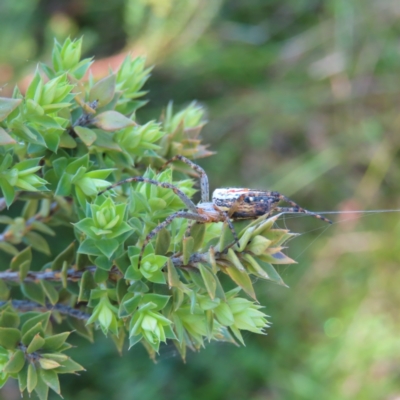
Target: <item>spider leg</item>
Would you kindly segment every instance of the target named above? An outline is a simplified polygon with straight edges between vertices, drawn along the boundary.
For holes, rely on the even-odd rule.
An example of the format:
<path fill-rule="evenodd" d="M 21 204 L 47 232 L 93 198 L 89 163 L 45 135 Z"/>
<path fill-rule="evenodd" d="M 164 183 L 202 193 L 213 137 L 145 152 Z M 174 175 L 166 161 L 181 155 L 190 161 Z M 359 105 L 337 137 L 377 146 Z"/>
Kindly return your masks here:
<path fill-rule="evenodd" d="M 224 252 L 236 244 L 239 248 L 239 239 L 230 217 L 230 210 L 226 212 L 227 211 L 222 211 L 219 207 L 214 204 L 214 209 L 218 211 L 219 212 L 221 217 L 221 221 L 223 221 L 227 223 L 230 230 L 235 240 L 222 251 Z M 237 201 L 238 203 L 242 196 L 240 196 Z M 235 201 L 235 203 L 231 208 L 235 207 L 236 203 Z M 233 214 L 235 210 L 231 213 Z"/>
<path fill-rule="evenodd" d="M 275 207 L 270 211 L 272 212 L 276 212 L 295 213 L 303 213 L 314 217 L 329 223 L 332 224 L 332 221 L 318 214 L 313 213 L 300 207 L 296 204 L 295 206 L 291 207 Z M 291 204 L 293 203 L 292 201 Z"/>
<path fill-rule="evenodd" d="M 189 222 L 184 236 L 186 237 L 190 237 L 191 235 L 191 230 L 193 226 L 196 222 L 192 221 L 193 222 Z"/>
<path fill-rule="evenodd" d="M 241 203 L 243 202 L 247 195 L 246 194 L 242 194 L 235 200 L 231 206 L 228 211 L 228 216 L 231 217 L 239 208 Z"/>
<path fill-rule="evenodd" d="M 201 200 L 201 202 L 209 202 L 209 184 L 207 175 L 204 170 L 203 168 L 202 168 L 185 157 L 180 155 L 176 155 L 165 163 L 161 168 L 161 170 L 163 169 L 169 164 L 177 160 L 178 160 L 188 165 L 200 175 Z"/>
<path fill-rule="evenodd" d="M 182 201 L 191 212 L 196 213 L 197 209 L 194 203 L 181 191 L 173 185 L 169 183 L 165 182 L 158 182 L 158 181 L 142 177 L 132 177 L 115 183 L 103 190 L 97 194 L 100 195 L 109 190 L 126 183 L 137 182 L 142 182 L 165 188 L 171 189 Z"/>
<path fill-rule="evenodd" d="M 149 242 L 158 232 L 172 223 L 174 219 L 179 218 L 183 218 L 203 223 L 208 222 L 208 218 L 199 214 L 185 211 L 179 211 L 170 215 L 161 223 L 155 227 L 152 231 L 148 233 L 142 245 L 138 260 L 138 268 L 140 268 L 141 262 L 144 252 L 145 248 Z"/>

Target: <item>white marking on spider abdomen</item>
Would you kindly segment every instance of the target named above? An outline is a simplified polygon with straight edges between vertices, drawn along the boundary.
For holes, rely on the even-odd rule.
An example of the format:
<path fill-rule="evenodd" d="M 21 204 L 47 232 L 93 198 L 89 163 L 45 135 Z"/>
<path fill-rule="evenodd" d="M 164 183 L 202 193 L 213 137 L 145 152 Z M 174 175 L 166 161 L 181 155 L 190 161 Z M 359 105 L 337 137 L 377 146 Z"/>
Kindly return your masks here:
<path fill-rule="evenodd" d="M 212 196 L 212 200 L 214 204 L 215 204 L 221 209 L 228 211 L 239 197 L 243 195 L 249 196 L 250 195 L 254 195 L 250 189 L 246 188 L 219 188 L 214 191 Z M 249 201 L 253 201 L 252 199 Z"/>
<path fill-rule="evenodd" d="M 241 195 L 245 194 L 249 194 L 250 190 L 251 189 L 245 188 L 222 188 L 214 190 L 212 197 L 213 200 L 216 199 L 224 200 L 229 201 L 233 201 L 240 197 Z"/>

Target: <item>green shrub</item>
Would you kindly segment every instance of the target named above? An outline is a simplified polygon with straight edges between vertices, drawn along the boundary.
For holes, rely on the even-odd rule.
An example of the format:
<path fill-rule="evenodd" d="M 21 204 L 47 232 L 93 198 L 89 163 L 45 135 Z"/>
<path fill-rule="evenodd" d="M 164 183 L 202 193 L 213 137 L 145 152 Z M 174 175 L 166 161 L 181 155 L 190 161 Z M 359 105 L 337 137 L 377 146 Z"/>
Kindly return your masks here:
<path fill-rule="evenodd" d="M 99 194 L 115 182 L 135 175 L 174 185 L 188 197 L 195 195 L 194 181 L 186 176 L 187 168 L 179 165 L 180 176 L 174 180 L 171 168 L 157 171 L 169 159 L 178 154 L 194 159 L 212 155 L 198 138 L 205 119 L 203 109 L 194 103 L 176 114 L 169 104 L 160 120 L 139 124 L 136 118 L 136 110 L 145 104 L 143 86 L 150 74 L 143 58 L 126 58 L 119 70 L 96 82 L 84 78 L 91 64 L 91 59 L 80 60 L 81 40 L 68 40 L 62 45 L 55 43 L 51 66 L 40 64 L 24 96 L 16 87 L 12 98 L 0 98 L 0 185 L 3 195 L 1 208 L 10 210 L 0 215 L 0 222 L 6 226 L 0 238 L 0 249 L 13 256 L 8 270 L 0 272 L 1 297 L 0 336 L 1 384 L 5 383 L 9 377 L 18 379 L 20 390 L 36 391 L 40 398 L 46 399 L 49 387 L 60 394 L 58 373 L 75 373 L 83 368 L 62 353 L 71 346 L 65 342 L 70 332 L 65 330 L 66 322 L 79 334 L 92 339 L 94 326 L 113 338 L 120 351 L 127 340 L 131 346 L 141 342 L 153 358 L 161 343 L 171 339 L 184 359 L 187 348 L 196 350 L 204 346 L 205 339 L 243 343 L 242 330 L 262 334 L 269 323 L 256 301 L 251 276 L 284 284 L 272 264 L 288 264 L 294 262 L 281 252 L 283 243 L 294 234 L 273 227 L 278 216 L 270 218 L 266 215 L 250 223 L 239 233 L 239 245 L 225 250 L 234 239 L 226 223 L 196 224 L 187 237 L 188 220 L 176 218 L 167 229 L 162 229 L 146 247 L 140 269 L 137 262 L 145 236 L 169 215 L 186 207 L 171 189 L 145 183 L 124 184 Z M 50 238 L 56 231 L 76 237 L 59 255 L 50 251 L 56 241 L 65 242 L 65 237 Z M 41 262 L 40 252 L 48 257 L 48 262 Z"/>

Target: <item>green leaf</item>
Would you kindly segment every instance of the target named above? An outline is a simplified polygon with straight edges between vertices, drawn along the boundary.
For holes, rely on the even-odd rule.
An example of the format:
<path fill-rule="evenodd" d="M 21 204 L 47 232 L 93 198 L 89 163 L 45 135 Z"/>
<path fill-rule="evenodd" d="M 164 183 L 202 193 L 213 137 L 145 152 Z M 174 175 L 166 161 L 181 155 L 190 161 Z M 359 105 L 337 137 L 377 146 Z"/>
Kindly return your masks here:
<path fill-rule="evenodd" d="M 142 299 L 142 297 L 140 294 L 134 295 L 130 293 L 127 294 L 129 295 L 125 295 L 129 298 L 127 300 L 123 300 L 121 304 L 121 310 L 119 311 L 123 311 L 122 306 L 128 315 L 130 315 L 134 313 L 137 309 Z"/>
<path fill-rule="evenodd" d="M 149 290 L 149 288 L 143 281 L 139 280 L 130 285 L 128 289 L 128 292 L 131 293 L 147 293 Z"/>
<path fill-rule="evenodd" d="M 64 362 L 70 358 L 66 355 L 59 352 L 57 353 L 41 353 L 42 357 L 51 360 L 58 362 L 56 363 L 60 363 Z M 53 368 L 54 364 L 51 364 L 51 369 Z M 68 348 L 70 348 L 69 346 Z"/>
<path fill-rule="evenodd" d="M 45 339 L 38 334 L 36 334 L 33 338 L 31 342 L 29 344 L 27 348 L 27 353 L 29 354 L 35 352 L 41 348 L 45 343 Z"/>
<path fill-rule="evenodd" d="M 91 129 L 85 127 L 77 126 L 73 128 L 75 132 L 82 141 L 86 146 L 90 146 L 96 141 L 97 137 L 95 132 Z"/>
<path fill-rule="evenodd" d="M 251 297 L 257 301 L 253 286 L 251 282 L 250 278 L 246 272 L 242 270 L 238 270 L 238 269 L 232 266 L 232 267 L 223 268 L 223 271 L 227 273 L 234 282 L 239 286 Z"/>
<path fill-rule="evenodd" d="M 203 245 L 204 239 L 205 238 L 206 226 L 205 224 L 200 224 L 196 223 L 192 225 L 190 232 L 190 234 L 194 241 L 193 249 L 193 253 L 199 250 Z"/>
<path fill-rule="evenodd" d="M 0 346 L 10 350 L 14 350 L 21 339 L 21 333 L 18 329 L 12 328 L 6 328 L 0 327 Z"/>
<path fill-rule="evenodd" d="M 67 275 L 68 277 L 68 271 L 69 267 L 66 261 L 64 261 L 62 266 L 61 273 L 61 277 L 63 288 L 67 288 L 68 284 Z"/>
<path fill-rule="evenodd" d="M 263 279 L 270 279 L 269 275 L 264 271 L 264 270 L 250 254 L 246 254 L 242 257 L 247 263 L 247 268 L 250 272 Z"/>
<path fill-rule="evenodd" d="M 14 354 L 12 354 L 12 355 L 7 363 L 4 367 L 3 371 L 7 373 L 13 374 L 18 373 L 21 371 L 24 366 L 25 362 L 25 358 L 24 353 L 20 350 L 16 350 Z"/>
<path fill-rule="evenodd" d="M 53 283 L 43 280 L 41 280 L 40 283 L 45 295 L 49 300 L 52 305 L 54 305 L 58 302 L 59 298 L 59 296 L 58 292 L 54 286 Z"/>
<path fill-rule="evenodd" d="M 23 99 L 17 99 L 0 97 L 0 121 L 2 121 L 15 109 L 21 104 L 22 100 Z"/>
<path fill-rule="evenodd" d="M 236 268 L 237 269 L 241 271 L 245 271 L 245 269 L 240 260 L 237 256 L 235 252 L 230 248 L 227 253 L 226 257 Z"/>
<path fill-rule="evenodd" d="M 227 223 L 225 221 L 223 224 L 222 231 L 220 236 L 219 245 L 219 251 L 221 251 L 221 252 L 233 242 L 232 234 Z"/>
<path fill-rule="evenodd" d="M 208 293 L 211 299 L 214 299 L 217 287 L 216 278 L 214 274 L 211 269 L 202 264 L 199 264 L 198 266 L 205 285 Z"/>
<path fill-rule="evenodd" d="M 63 133 L 60 137 L 60 141 L 59 146 L 62 148 L 66 148 L 71 149 L 76 148 L 77 145 L 75 141 L 67 132 L 63 132 Z"/>
<path fill-rule="evenodd" d="M 182 249 L 183 261 L 184 265 L 187 265 L 189 262 L 191 254 L 192 255 L 194 247 L 194 239 L 191 237 L 185 237 L 182 242 Z"/>
<path fill-rule="evenodd" d="M 47 234 L 51 236 L 55 236 L 55 231 L 52 229 L 47 225 L 39 221 L 34 221 L 31 223 L 31 227 L 35 230 L 39 231 L 39 232 Z"/>
<path fill-rule="evenodd" d="M 128 283 L 123 279 L 119 279 L 117 283 L 116 292 L 117 299 L 118 303 L 121 303 L 122 300 L 125 295 L 126 295 L 128 287 Z"/>
<path fill-rule="evenodd" d="M 27 383 L 27 387 L 28 393 L 31 393 L 35 388 L 37 384 L 37 372 L 35 367 L 31 362 L 28 366 Z"/>
<path fill-rule="evenodd" d="M 79 291 L 78 302 L 87 301 L 89 301 L 90 297 L 91 290 L 96 288 L 97 286 L 96 282 L 95 281 L 91 272 L 87 271 L 86 270 L 83 274 L 81 279 L 79 283 L 80 289 Z"/>
<path fill-rule="evenodd" d="M 85 369 L 80 365 L 71 359 L 69 359 L 62 363 L 62 365 L 58 368 L 53 370 L 59 374 L 68 373 L 74 373 L 80 371 L 84 371 Z"/>
<path fill-rule="evenodd" d="M 51 313 L 50 311 L 47 312 L 38 314 L 37 312 L 33 317 L 30 316 L 23 324 L 21 330 L 22 335 L 25 335 L 28 331 L 39 323 L 41 323 L 43 327 L 44 331 L 45 329 L 46 331 L 49 320 Z M 33 338 L 34 334 L 32 337 Z"/>
<path fill-rule="evenodd" d="M 129 349 L 130 349 L 135 345 L 140 342 L 143 337 L 142 334 L 140 334 L 138 335 L 130 336 L 129 339 Z"/>
<path fill-rule="evenodd" d="M 30 231 L 25 234 L 25 241 L 30 245 L 36 250 L 47 255 L 51 254 L 50 248 L 47 242 L 42 236 L 35 232 Z"/>
<path fill-rule="evenodd" d="M 246 251 L 249 251 L 256 255 L 259 255 L 264 253 L 267 248 L 272 244 L 271 240 L 259 235 L 255 235 L 252 239 L 248 246 L 246 247 Z"/>
<path fill-rule="evenodd" d="M 151 198 L 149 199 L 148 200 L 148 204 L 153 212 L 160 211 L 166 209 L 166 202 L 164 199 L 158 198 Z"/>
<path fill-rule="evenodd" d="M 214 316 L 212 310 L 208 310 L 205 312 L 206 320 L 207 338 L 210 341 L 212 337 L 212 334 L 214 322 Z"/>
<path fill-rule="evenodd" d="M 257 262 L 265 272 L 270 280 L 279 284 L 283 286 L 288 287 L 284 282 L 281 277 L 273 266 L 269 263 L 257 258 L 256 260 Z"/>
<path fill-rule="evenodd" d="M 27 260 L 21 264 L 19 268 L 19 276 L 20 282 L 24 282 L 23 281 L 26 277 L 28 274 L 30 266 L 30 262 L 31 261 Z"/>
<path fill-rule="evenodd" d="M 0 250 L 2 250 L 7 253 L 13 256 L 16 256 L 18 253 L 18 249 L 14 246 L 7 242 L 0 242 Z"/>
<path fill-rule="evenodd" d="M 21 394 L 25 391 L 27 384 L 27 380 L 28 364 L 25 364 L 22 370 L 19 372 L 18 377 L 18 383 Z"/>
<path fill-rule="evenodd" d="M 106 257 L 104 256 L 100 256 L 95 259 L 95 265 L 100 268 L 106 271 L 110 271 L 112 267 L 113 263 Z"/>
<path fill-rule="evenodd" d="M 50 336 L 45 338 L 45 342 L 43 346 L 43 351 L 46 352 L 56 352 L 65 342 L 69 336 L 71 332 L 65 332 Z"/>
<path fill-rule="evenodd" d="M 3 194 L 5 198 L 7 207 L 10 207 L 14 200 L 15 196 L 15 191 L 13 187 L 13 186 L 10 185 L 7 180 L 3 178 L 3 179 L 0 180 L 0 184 Z"/>
<path fill-rule="evenodd" d="M 0 280 L 0 300 L 5 301 L 3 300 L 8 300 L 10 292 L 10 290 L 8 286 L 5 282 L 6 281 Z"/>
<path fill-rule="evenodd" d="M 69 173 L 64 173 L 58 183 L 55 193 L 56 196 L 66 196 L 70 195 L 72 189 L 72 185 L 71 181 L 72 177 Z"/>
<path fill-rule="evenodd" d="M 34 199 L 33 199 L 26 201 L 26 202 L 21 215 L 23 219 L 28 220 L 34 216 L 36 214 L 38 206 L 38 200 Z"/>
<path fill-rule="evenodd" d="M 125 128 L 129 126 L 134 126 L 138 124 L 126 117 L 122 114 L 116 111 L 105 111 L 94 118 L 92 122 L 95 126 L 104 130 L 110 132 L 118 130 Z"/>
<path fill-rule="evenodd" d="M 273 245 L 276 246 L 280 246 L 285 240 L 286 239 L 290 238 L 293 234 L 289 233 L 289 230 L 283 229 L 269 229 L 265 232 L 262 232 L 262 235 L 268 239 L 271 240 Z"/>
<path fill-rule="evenodd" d="M 272 227 L 276 221 L 279 217 L 280 214 L 278 214 L 268 218 L 268 214 L 264 214 L 249 224 L 240 232 L 239 236 L 240 238 L 248 228 L 253 227 L 254 227 L 253 235 L 254 234 L 255 235 L 262 234 L 272 228 Z"/>
<path fill-rule="evenodd" d="M 154 311 L 159 311 L 163 309 L 167 304 L 171 296 L 161 295 L 152 293 L 150 294 L 145 294 L 142 299 L 142 304 L 150 303 L 154 303 L 156 306 L 156 308 L 152 310 Z"/>
<path fill-rule="evenodd" d="M 58 394 L 60 395 L 60 386 L 58 376 L 58 374 L 51 369 L 47 370 L 43 369 L 41 370 L 40 371 L 40 375 L 45 384 Z"/>
<path fill-rule="evenodd" d="M 30 299 L 42 305 L 45 305 L 45 294 L 41 286 L 38 284 L 31 282 L 25 282 L 21 283 L 21 290 L 24 295 L 25 296 Z"/>
<path fill-rule="evenodd" d="M 21 341 L 25 346 L 28 346 L 37 334 L 40 334 L 42 336 L 44 336 L 44 331 L 43 326 L 41 322 L 39 322 L 35 325 L 24 334 L 23 335 Z"/>
<path fill-rule="evenodd" d="M 124 329 L 122 328 L 120 328 L 117 335 L 112 334 L 111 337 L 113 341 L 117 348 L 118 353 L 122 356 L 123 349 L 125 344 L 126 334 Z"/>
<path fill-rule="evenodd" d="M 106 256 L 110 259 L 111 257 L 117 249 L 119 245 L 119 243 L 117 239 L 101 239 L 94 242 L 95 246 Z"/>
<path fill-rule="evenodd" d="M 38 70 L 39 69 L 36 69 L 35 74 L 26 91 L 25 95 L 26 99 L 34 99 L 37 100 L 37 97 L 39 97 L 41 92 L 41 89 L 43 85 L 43 81 Z M 36 95 L 36 99 L 35 99 L 35 95 Z"/>
<path fill-rule="evenodd" d="M 93 330 L 92 326 L 86 326 L 86 321 L 85 321 L 75 318 L 68 317 L 68 321 L 70 325 L 74 330 L 75 332 L 92 343 L 93 343 Z"/>
<path fill-rule="evenodd" d="M 293 264 L 297 262 L 287 256 L 283 253 L 279 251 L 271 254 L 264 253 L 258 257 L 263 260 L 265 262 L 275 264 Z"/>
<path fill-rule="evenodd" d="M 40 374 L 37 378 L 37 383 L 35 389 L 34 389 L 39 398 L 39 400 L 47 400 L 48 398 L 49 387 L 47 385 L 43 380 Z"/>
<path fill-rule="evenodd" d="M 51 266 L 51 270 L 56 271 L 61 270 L 61 269 L 63 265 L 64 261 L 69 265 L 71 265 L 74 259 L 75 255 L 75 242 L 73 242 L 56 257 Z"/>
<path fill-rule="evenodd" d="M 114 96 L 116 84 L 116 75 L 112 74 L 98 81 L 91 89 L 89 93 L 89 101 L 92 102 L 98 100 L 100 108 L 110 103 Z"/>
<path fill-rule="evenodd" d="M 0 322 L 0 326 L 3 327 L 17 328 L 19 326 L 20 320 L 20 319 L 17 313 L 12 311 L 4 310 L 1 314 Z"/>
<path fill-rule="evenodd" d="M 176 268 L 171 259 L 168 259 L 167 264 L 168 280 L 168 284 L 170 288 L 173 287 L 177 287 L 177 288 L 182 286 L 182 283 L 179 278 L 179 275 Z"/>
<path fill-rule="evenodd" d="M 158 233 L 155 248 L 155 254 L 160 255 L 165 255 L 168 251 L 171 240 L 171 236 L 169 231 L 167 229 L 163 229 Z"/>
<path fill-rule="evenodd" d="M 122 152 L 122 150 L 118 144 L 114 141 L 114 136 L 112 135 L 108 132 L 103 131 L 99 129 L 95 129 L 95 133 L 97 137 L 96 141 L 94 142 L 94 146 L 106 149 L 107 150 L 112 150 L 118 152 Z"/>
<path fill-rule="evenodd" d="M 10 270 L 15 271 L 19 271 L 21 264 L 27 261 L 31 262 L 32 258 L 32 254 L 31 249 L 30 247 L 27 247 L 11 260 Z"/>
<path fill-rule="evenodd" d="M 88 238 L 81 242 L 79 247 L 77 251 L 80 253 L 91 255 L 100 256 L 102 255 L 102 253 L 98 247 L 97 248 L 96 243 L 92 238 Z"/>
<path fill-rule="evenodd" d="M 60 366 L 60 363 L 56 361 L 42 356 L 39 360 L 39 364 L 42 369 L 45 370 L 49 370 L 57 368 Z"/>
<path fill-rule="evenodd" d="M 105 282 L 106 282 L 109 277 L 109 272 L 102 269 L 97 268 L 94 274 L 94 279 L 97 284 L 101 284 Z"/>

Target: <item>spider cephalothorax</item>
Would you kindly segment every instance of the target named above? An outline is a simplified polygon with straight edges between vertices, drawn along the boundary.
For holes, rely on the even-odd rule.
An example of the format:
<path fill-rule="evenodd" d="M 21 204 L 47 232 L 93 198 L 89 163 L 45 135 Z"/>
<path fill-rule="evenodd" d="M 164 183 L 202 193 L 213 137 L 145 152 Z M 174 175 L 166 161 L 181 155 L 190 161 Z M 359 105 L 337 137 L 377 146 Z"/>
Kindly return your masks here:
<path fill-rule="evenodd" d="M 200 175 L 201 201 L 199 204 L 195 205 L 190 198 L 172 184 L 158 181 L 142 177 L 132 177 L 115 183 L 99 193 L 99 195 L 109 190 L 126 183 L 137 182 L 142 182 L 173 190 L 176 195 L 181 199 L 186 206 L 187 210 L 178 211 L 170 215 L 147 235 L 143 243 L 139 257 L 138 266 L 140 267 L 141 260 L 146 246 L 153 237 L 161 230 L 169 225 L 175 218 L 183 218 L 200 223 L 227 222 L 235 240 L 233 244 L 239 241 L 231 220 L 254 219 L 262 215 L 269 214 L 276 212 L 295 213 L 304 213 L 329 223 L 333 223 L 323 216 L 316 214 L 304 209 L 290 199 L 276 191 L 268 191 L 256 190 L 245 188 L 223 188 L 217 189 L 213 192 L 212 201 L 209 200 L 209 187 L 208 178 L 205 172 L 202 168 L 183 156 L 177 155 L 167 162 L 163 167 L 177 160 L 181 161 L 188 165 Z M 281 201 L 288 203 L 292 207 L 279 207 L 276 205 Z"/>

